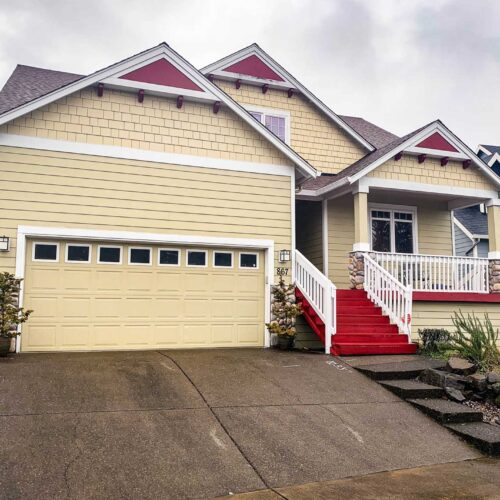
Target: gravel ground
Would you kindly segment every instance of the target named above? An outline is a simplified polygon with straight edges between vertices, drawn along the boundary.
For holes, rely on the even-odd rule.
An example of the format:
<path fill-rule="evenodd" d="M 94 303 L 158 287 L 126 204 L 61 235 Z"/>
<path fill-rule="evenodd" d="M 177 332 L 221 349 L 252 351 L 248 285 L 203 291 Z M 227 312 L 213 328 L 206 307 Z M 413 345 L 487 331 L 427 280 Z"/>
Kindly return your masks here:
<path fill-rule="evenodd" d="M 488 423 L 495 424 L 500 426 L 500 408 L 494 404 L 488 401 L 484 402 L 466 401 L 463 404 L 473 409 L 483 412 L 483 420 Z"/>

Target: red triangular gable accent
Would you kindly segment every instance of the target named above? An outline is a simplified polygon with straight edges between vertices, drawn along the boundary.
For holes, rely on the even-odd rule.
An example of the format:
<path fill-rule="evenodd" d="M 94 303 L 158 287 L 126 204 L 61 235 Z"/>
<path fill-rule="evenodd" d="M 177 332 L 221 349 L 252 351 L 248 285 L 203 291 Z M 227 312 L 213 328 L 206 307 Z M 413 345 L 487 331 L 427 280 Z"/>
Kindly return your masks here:
<path fill-rule="evenodd" d="M 257 78 L 279 81 L 283 82 L 284 80 L 258 57 L 255 55 L 251 55 L 246 58 L 223 69 L 223 71 L 247 75 Z"/>
<path fill-rule="evenodd" d="M 432 149 L 444 151 L 457 152 L 459 151 L 445 139 L 442 135 L 435 131 L 434 133 L 415 146 L 416 147 Z"/>
<path fill-rule="evenodd" d="M 154 62 L 121 76 L 120 78 L 135 81 L 178 88 L 199 91 L 203 90 L 166 59 L 160 59 Z"/>

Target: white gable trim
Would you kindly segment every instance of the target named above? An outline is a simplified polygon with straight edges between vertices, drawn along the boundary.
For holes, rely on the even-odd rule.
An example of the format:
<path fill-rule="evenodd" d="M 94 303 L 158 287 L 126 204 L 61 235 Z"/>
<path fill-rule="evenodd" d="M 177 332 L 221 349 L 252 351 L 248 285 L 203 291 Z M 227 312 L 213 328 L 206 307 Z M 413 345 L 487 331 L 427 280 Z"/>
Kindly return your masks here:
<path fill-rule="evenodd" d="M 318 176 L 317 170 L 278 138 L 263 125 L 256 120 L 241 106 L 208 80 L 196 69 L 166 44 L 162 43 L 158 46 L 101 70 L 47 94 L 7 112 L 0 116 L 0 125 L 39 108 L 65 96 L 112 77 L 120 72 L 139 65 L 143 65 L 155 57 L 165 57 L 194 81 L 197 85 L 229 108 L 295 164 L 303 176 L 307 178 Z M 183 95 L 183 89 L 179 89 L 178 95 Z M 138 81 L 138 86 L 142 85 Z"/>
<path fill-rule="evenodd" d="M 296 89 L 333 121 L 352 137 L 369 151 L 374 151 L 375 147 L 367 141 L 329 108 L 319 99 L 257 45 L 257 44 L 253 44 L 204 67 L 200 71 L 206 75 L 213 74 L 217 76 L 228 78 L 234 80 L 237 74 L 223 71 L 220 69 L 235 63 L 251 55 L 256 55 L 261 59 L 279 75 L 285 80 L 286 84 L 272 80 L 258 79 L 242 75 L 241 79 L 252 83 L 261 85 L 265 83 L 272 87 L 283 88 L 291 88 Z"/>
<path fill-rule="evenodd" d="M 210 157 L 144 150 L 114 146 L 48 139 L 36 137 L 0 133 L 0 146 L 6 146 L 60 152 L 132 160 L 143 161 L 184 166 L 189 166 L 225 170 L 277 175 L 293 177 L 295 167 L 289 166 L 220 159 Z"/>

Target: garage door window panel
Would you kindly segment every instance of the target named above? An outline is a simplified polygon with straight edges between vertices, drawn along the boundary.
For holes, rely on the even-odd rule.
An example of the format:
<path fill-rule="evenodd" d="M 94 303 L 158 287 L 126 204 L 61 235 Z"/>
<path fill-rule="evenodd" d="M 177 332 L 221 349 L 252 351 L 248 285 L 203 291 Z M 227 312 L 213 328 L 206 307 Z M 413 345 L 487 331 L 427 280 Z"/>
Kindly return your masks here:
<path fill-rule="evenodd" d="M 241 252 L 239 258 L 239 267 L 243 269 L 258 269 L 259 265 L 258 258 L 258 254 L 256 253 L 252 253 L 244 252 L 246 253 Z"/>
<path fill-rule="evenodd" d="M 164 249 L 159 249 L 158 254 L 158 265 L 163 266 L 180 266 L 180 250 L 176 249 L 170 249 L 166 248 Z"/>
<path fill-rule="evenodd" d="M 213 266 L 217 268 L 233 268 L 233 252 L 221 251 L 214 251 L 213 258 Z"/>
<path fill-rule="evenodd" d="M 106 246 L 102 245 L 104 246 L 99 246 L 98 251 L 98 264 L 122 264 L 122 247 L 118 246 Z"/>
<path fill-rule="evenodd" d="M 199 250 L 188 250 L 186 260 L 188 267 L 207 267 L 207 252 Z"/>
<path fill-rule="evenodd" d="M 151 265 L 152 261 L 152 248 L 136 247 L 129 247 L 128 256 L 128 261 L 130 265 Z"/>
<path fill-rule="evenodd" d="M 59 243 L 43 242 L 33 242 L 33 252 L 32 259 L 33 261 L 54 262 L 59 262 Z"/>
<path fill-rule="evenodd" d="M 68 263 L 91 263 L 91 246 L 83 244 L 66 244 L 66 257 L 65 261 Z"/>

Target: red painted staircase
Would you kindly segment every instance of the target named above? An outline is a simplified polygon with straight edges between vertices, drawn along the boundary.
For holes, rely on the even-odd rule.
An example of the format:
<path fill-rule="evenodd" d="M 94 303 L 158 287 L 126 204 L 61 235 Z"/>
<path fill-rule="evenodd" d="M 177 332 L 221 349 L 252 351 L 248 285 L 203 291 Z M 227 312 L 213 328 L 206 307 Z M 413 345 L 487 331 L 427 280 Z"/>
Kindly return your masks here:
<path fill-rule="evenodd" d="M 381 308 L 374 305 L 363 290 L 337 290 L 337 333 L 332 338 L 331 355 L 362 355 L 385 354 L 414 354 L 417 348 L 416 344 L 409 343 L 406 334 L 400 334 L 397 326 L 391 324 L 388 317 L 382 314 Z M 324 344 L 325 338 L 325 327 L 323 322 L 298 288 L 296 288 L 297 299 L 302 305 L 303 315 L 309 325 Z"/>

